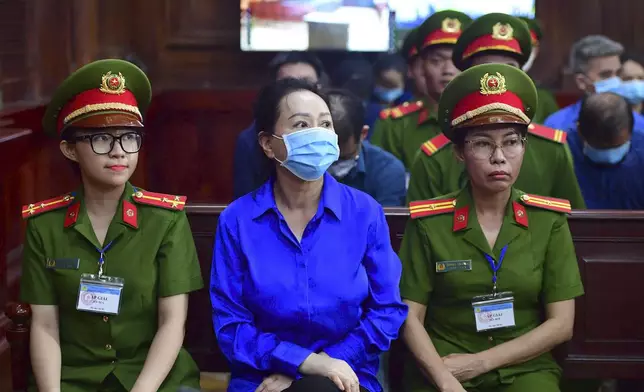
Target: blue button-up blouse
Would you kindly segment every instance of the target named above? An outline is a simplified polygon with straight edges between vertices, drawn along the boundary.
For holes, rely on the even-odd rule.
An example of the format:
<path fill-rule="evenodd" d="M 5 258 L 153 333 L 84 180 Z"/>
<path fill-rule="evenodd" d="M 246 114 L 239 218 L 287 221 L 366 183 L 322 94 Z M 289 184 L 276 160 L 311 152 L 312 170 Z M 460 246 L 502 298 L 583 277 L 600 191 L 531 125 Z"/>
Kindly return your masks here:
<path fill-rule="evenodd" d="M 272 180 L 232 203 L 220 216 L 215 242 L 210 285 L 214 327 L 220 348 L 231 364 L 231 377 L 229 391 L 253 392 L 266 376 L 277 372 L 298 379 L 298 368 L 311 353 L 323 351 L 332 357 L 346 361 L 358 375 L 361 385 L 372 392 L 380 392 L 381 388 L 376 379 L 379 354 L 388 349 L 392 340 L 396 339 L 407 314 L 407 306 L 402 303 L 398 287 L 401 274 L 401 264 L 391 245 L 388 227 L 381 206 L 367 194 L 339 183 L 326 173 L 317 212 L 306 228 L 300 241 L 294 236 L 275 203 Z"/>

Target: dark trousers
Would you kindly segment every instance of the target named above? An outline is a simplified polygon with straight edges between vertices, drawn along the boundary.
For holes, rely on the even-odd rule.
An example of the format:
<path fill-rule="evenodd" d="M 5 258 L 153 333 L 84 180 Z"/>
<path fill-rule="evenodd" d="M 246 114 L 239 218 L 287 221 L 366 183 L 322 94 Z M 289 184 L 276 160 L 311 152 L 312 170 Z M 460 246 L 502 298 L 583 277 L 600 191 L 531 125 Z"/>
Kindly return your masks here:
<path fill-rule="evenodd" d="M 341 390 L 329 379 L 325 377 L 321 376 L 306 376 L 302 378 L 293 382 L 291 386 L 282 392 L 340 392 Z M 370 392 L 361 386 L 360 389 L 361 392 Z"/>

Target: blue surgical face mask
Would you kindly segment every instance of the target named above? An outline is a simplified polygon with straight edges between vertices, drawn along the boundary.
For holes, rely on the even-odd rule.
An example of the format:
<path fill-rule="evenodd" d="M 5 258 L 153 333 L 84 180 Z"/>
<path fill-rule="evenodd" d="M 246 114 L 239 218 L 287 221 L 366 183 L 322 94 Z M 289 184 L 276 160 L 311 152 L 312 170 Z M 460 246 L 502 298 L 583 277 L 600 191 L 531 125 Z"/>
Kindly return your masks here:
<path fill-rule="evenodd" d="M 612 91 L 616 94 L 621 96 L 627 100 L 631 104 L 637 104 L 644 101 L 644 81 L 640 80 L 633 80 L 629 81 L 622 82 L 620 86 Z"/>
<path fill-rule="evenodd" d="M 359 156 L 349 159 L 339 160 L 334 163 L 329 167 L 328 171 L 331 175 L 337 179 L 341 179 L 347 176 L 357 165 Z"/>
<path fill-rule="evenodd" d="M 615 76 L 607 79 L 601 80 L 594 82 L 595 93 L 599 93 L 612 92 L 619 88 L 622 83 L 622 81 L 619 77 Z"/>
<path fill-rule="evenodd" d="M 389 89 L 379 86 L 375 86 L 373 93 L 381 100 L 385 102 L 389 103 L 393 102 L 399 98 L 404 94 L 404 89 L 400 88 L 394 89 Z"/>
<path fill-rule="evenodd" d="M 629 151 L 631 145 L 631 141 L 629 141 L 624 144 L 620 146 L 614 148 L 606 149 L 597 149 L 584 142 L 583 153 L 592 161 L 599 164 L 605 164 L 612 165 L 616 164 L 620 162 L 625 158 Z"/>
<path fill-rule="evenodd" d="M 337 134 L 332 129 L 320 128 L 309 128 L 299 131 L 281 136 L 271 135 L 274 137 L 283 141 L 287 151 L 287 155 L 284 161 L 275 158 L 280 164 L 296 176 L 306 181 L 314 181 L 320 178 L 327 170 L 331 164 L 339 158 L 339 150 Z"/>

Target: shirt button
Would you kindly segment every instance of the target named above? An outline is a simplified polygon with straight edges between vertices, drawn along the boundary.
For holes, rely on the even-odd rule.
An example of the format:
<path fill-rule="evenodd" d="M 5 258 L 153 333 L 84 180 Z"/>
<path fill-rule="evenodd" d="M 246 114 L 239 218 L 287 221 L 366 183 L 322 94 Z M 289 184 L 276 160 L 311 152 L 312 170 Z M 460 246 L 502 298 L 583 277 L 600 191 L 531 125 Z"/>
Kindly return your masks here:
<path fill-rule="evenodd" d="M 488 339 L 491 343 L 494 339 L 492 336 L 489 336 Z"/>
<path fill-rule="evenodd" d="M 108 322 L 109 321 L 109 317 L 108 316 L 104 316 L 103 319 L 104 322 Z"/>
<path fill-rule="evenodd" d="M 106 350 L 111 350 L 112 348 L 113 347 L 109 344 L 106 344 L 105 347 Z"/>

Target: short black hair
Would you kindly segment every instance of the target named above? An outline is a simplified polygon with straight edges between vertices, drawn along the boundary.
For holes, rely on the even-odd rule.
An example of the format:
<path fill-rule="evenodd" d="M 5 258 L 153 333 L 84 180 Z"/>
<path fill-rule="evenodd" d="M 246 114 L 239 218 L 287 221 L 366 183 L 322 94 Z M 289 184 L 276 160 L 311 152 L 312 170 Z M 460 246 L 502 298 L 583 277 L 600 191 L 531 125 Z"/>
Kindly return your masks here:
<path fill-rule="evenodd" d="M 332 87 L 352 91 L 356 96 L 364 101 L 370 100 L 373 89 L 373 73 L 371 63 L 364 59 L 350 59 L 340 62 L 334 70 L 331 76 L 331 83 Z"/>
<path fill-rule="evenodd" d="M 329 107 L 329 101 L 326 95 L 322 93 L 317 85 L 303 79 L 285 78 L 286 79 L 277 80 L 263 87 L 259 93 L 254 108 L 255 128 L 258 134 L 262 131 L 271 135 L 275 133 L 275 126 L 282 110 L 281 106 L 281 102 L 283 98 L 294 92 L 301 91 L 309 91 L 321 97 Z M 263 176 L 265 181 L 274 171 L 274 163 L 268 160 L 262 150 L 260 149 L 261 156 L 266 162 Z"/>
<path fill-rule="evenodd" d="M 587 96 L 582 101 L 581 107 L 578 120 L 578 131 L 585 141 L 591 145 L 599 148 L 612 145 L 617 141 L 624 129 L 628 129 L 632 133 L 634 122 L 634 117 L 633 112 L 628 102 L 622 97 L 616 94 L 610 93 L 601 93 Z"/>
<path fill-rule="evenodd" d="M 389 70 L 394 70 L 399 72 L 405 75 L 407 71 L 407 65 L 406 61 L 403 57 L 398 54 L 394 53 L 389 53 L 378 57 L 373 66 L 373 71 L 374 75 L 378 76 L 382 73 Z"/>
<path fill-rule="evenodd" d="M 269 64 L 270 71 L 273 79 L 276 79 L 278 73 L 281 67 L 288 64 L 296 64 L 301 63 L 310 65 L 315 71 L 318 78 L 320 78 L 324 72 L 324 68 L 322 63 L 318 57 L 314 54 L 309 52 L 283 52 L 275 56 Z"/>
<path fill-rule="evenodd" d="M 338 136 L 338 140 L 340 144 L 344 143 L 353 137 L 355 141 L 359 141 L 361 136 L 362 130 L 364 126 L 365 110 L 361 100 L 356 95 L 345 89 L 330 89 L 325 92 L 329 98 L 329 106 L 333 121 L 334 129 Z"/>

